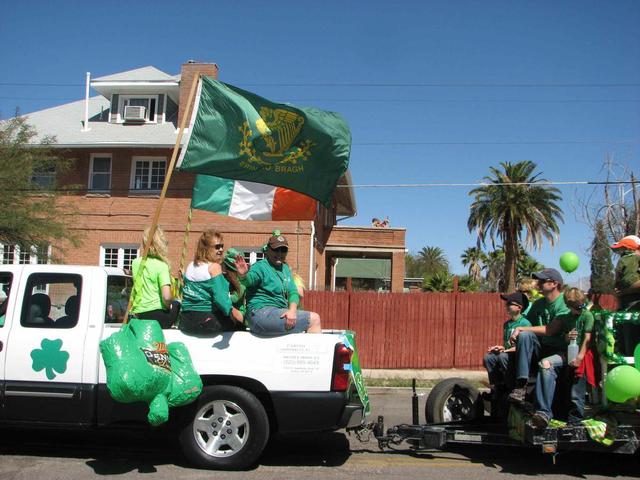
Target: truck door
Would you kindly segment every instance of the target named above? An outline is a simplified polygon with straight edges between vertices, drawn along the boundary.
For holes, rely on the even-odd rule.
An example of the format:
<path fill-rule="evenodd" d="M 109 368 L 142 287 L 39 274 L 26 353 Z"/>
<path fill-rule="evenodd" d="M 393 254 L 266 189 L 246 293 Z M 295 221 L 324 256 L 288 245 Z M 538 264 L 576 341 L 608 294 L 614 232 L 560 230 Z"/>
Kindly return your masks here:
<path fill-rule="evenodd" d="M 4 401 L 5 357 L 6 353 L 6 344 L 11 323 L 9 305 L 10 299 L 14 305 L 13 296 L 11 293 L 11 288 L 13 281 L 13 272 L 4 269 L 0 271 L 0 419 L 4 417 L 3 409 Z"/>
<path fill-rule="evenodd" d="M 13 318 L 5 348 L 5 420 L 19 422 L 68 424 L 89 423 L 91 414 L 90 396 L 82 383 L 83 357 L 88 326 L 89 306 L 83 295 L 83 275 L 75 273 L 44 273 L 35 269 L 25 269 L 17 295 L 16 314 Z"/>

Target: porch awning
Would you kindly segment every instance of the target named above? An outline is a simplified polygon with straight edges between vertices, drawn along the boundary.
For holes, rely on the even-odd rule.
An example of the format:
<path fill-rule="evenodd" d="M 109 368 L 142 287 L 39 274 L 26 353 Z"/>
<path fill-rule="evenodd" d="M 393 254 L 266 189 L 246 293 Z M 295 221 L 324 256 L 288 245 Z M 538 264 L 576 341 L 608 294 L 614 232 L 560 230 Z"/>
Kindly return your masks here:
<path fill-rule="evenodd" d="M 363 278 L 386 279 L 390 279 L 391 275 L 391 259 L 373 259 L 351 258 L 337 258 L 336 277 L 341 278 Z"/>

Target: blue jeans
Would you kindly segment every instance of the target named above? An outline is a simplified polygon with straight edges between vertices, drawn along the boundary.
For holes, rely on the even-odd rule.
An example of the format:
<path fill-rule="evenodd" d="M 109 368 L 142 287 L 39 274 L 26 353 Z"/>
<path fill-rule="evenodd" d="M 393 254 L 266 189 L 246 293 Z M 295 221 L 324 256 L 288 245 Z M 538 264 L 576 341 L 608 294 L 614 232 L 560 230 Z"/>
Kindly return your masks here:
<path fill-rule="evenodd" d="M 491 385 L 506 385 L 507 387 L 511 386 L 513 382 L 514 358 L 514 353 L 504 353 L 506 352 L 496 353 L 490 352 L 484 355 L 483 363 L 488 373 L 489 381 Z"/>
<path fill-rule="evenodd" d="M 529 331 L 521 331 L 517 337 L 516 354 L 516 379 L 521 380 L 528 380 L 530 373 L 530 368 L 532 360 L 537 360 L 539 357 L 542 349 L 540 341 L 537 335 Z"/>
<path fill-rule="evenodd" d="M 249 328 L 253 333 L 266 336 L 305 332 L 308 329 L 310 320 L 310 312 L 303 310 L 297 310 L 296 322 L 292 329 L 287 329 L 285 323 L 285 319 L 280 316 L 288 310 L 284 308 L 272 307 L 265 307 L 260 309 L 250 312 L 249 317 Z"/>
<path fill-rule="evenodd" d="M 552 406 L 556 387 L 558 373 L 567 363 L 565 354 L 555 354 L 541 359 L 537 376 L 535 393 L 537 410 L 546 414 L 549 418 L 553 418 Z M 572 378 L 571 395 L 571 404 L 568 416 L 568 422 L 576 422 L 583 419 L 586 390 L 586 375 L 578 379 Z M 551 364 L 549 368 L 542 367 L 545 360 Z"/>

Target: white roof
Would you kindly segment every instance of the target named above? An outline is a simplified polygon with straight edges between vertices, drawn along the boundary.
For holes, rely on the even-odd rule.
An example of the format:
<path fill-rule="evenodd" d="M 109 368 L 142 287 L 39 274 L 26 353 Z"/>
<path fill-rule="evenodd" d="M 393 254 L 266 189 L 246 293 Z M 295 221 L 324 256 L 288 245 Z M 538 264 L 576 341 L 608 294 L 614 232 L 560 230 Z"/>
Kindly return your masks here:
<path fill-rule="evenodd" d="M 177 136 L 177 129 L 175 123 L 155 124 L 129 125 L 112 123 L 108 123 L 110 105 L 110 101 L 100 95 L 89 99 L 89 131 L 83 131 L 85 101 L 81 100 L 25 115 L 29 124 L 35 128 L 38 134 L 37 142 L 45 136 L 55 136 L 57 140 L 56 147 L 173 147 Z"/>
<path fill-rule="evenodd" d="M 133 82 L 140 81 L 151 82 L 166 81 L 175 82 L 176 80 L 175 76 L 170 75 L 152 66 L 147 66 L 136 69 L 96 78 L 92 79 L 92 82 Z"/>

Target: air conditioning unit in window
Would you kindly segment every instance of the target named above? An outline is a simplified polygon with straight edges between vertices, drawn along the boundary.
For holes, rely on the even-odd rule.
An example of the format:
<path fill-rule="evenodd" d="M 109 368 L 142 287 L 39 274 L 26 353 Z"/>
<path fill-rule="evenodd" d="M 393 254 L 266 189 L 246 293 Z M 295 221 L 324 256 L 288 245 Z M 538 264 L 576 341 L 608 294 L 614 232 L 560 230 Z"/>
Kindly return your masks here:
<path fill-rule="evenodd" d="M 142 106 L 124 106 L 124 121 L 140 121 L 145 122 L 146 107 Z"/>

